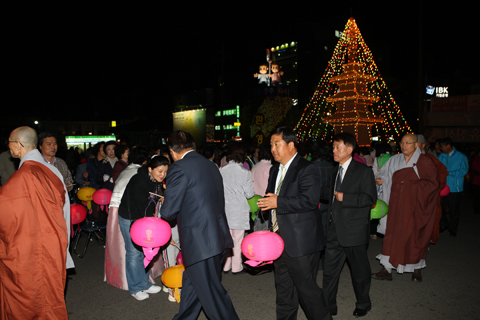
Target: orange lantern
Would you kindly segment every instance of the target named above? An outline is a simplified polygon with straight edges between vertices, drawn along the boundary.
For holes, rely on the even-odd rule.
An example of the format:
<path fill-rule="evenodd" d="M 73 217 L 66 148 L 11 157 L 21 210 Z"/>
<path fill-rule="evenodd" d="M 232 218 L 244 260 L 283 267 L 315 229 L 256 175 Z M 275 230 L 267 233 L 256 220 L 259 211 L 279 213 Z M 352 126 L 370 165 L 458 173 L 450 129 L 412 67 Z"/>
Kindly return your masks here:
<path fill-rule="evenodd" d="M 178 303 L 180 302 L 180 293 L 178 289 L 182 287 L 183 273 L 185 269 L 184 265 L 177 265 L 168 268 L 164 270 L 161 276 L 161 280 L 163 284 L 167 287 L 174 289 L 174 294 L 175 298 Z"/>

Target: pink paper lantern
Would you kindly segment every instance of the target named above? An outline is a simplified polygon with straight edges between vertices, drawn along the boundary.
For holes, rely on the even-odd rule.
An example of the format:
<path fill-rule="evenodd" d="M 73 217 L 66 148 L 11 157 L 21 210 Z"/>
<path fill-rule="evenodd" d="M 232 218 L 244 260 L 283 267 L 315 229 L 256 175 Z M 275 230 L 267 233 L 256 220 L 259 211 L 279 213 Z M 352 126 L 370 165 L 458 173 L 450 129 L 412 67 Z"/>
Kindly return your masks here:
<path fill-rule="evenodd" d="M 107 205 L 110 203 L 110 202 L 112 194 L 112 191 L 108 189 L 104 188 L 96 191 L 95 192 L 92 197 L 93 201 L 97 204 L 101 206 L 99 207 L 103 210 L 104 207 L 102 206 Z M 108 210 L 108 205 L 107 207 L 107 212 Z"/>
<path fill-rule="evenodd" d="M 268 231 L 257 231 L 246 236 L 242 242 L 241 249 L 244 256 L 248 259 L 245 263 L 253 267 L 274 263 L 272 262 L 280 257 L 284 249 L 284 243 L 282 238 L 278 234 Z"/>
<path fill-rule="evenodd" d="M 86 217 L 87 213 L 87 211 L 85 207 L 83 205 L 79 204 L 72 204 L 70 205 L 71 225 L 73 225 L 78 224 L 84 221 Z"/>
<path fill-rule="evenodd" d="M 86 217 L 87 213 L 87 209 L 82 205 L 78 204 L 72 204 L 70 205 L 71 227 L 71 237 L 73 238 L 74 234 L 73 225 L 78 224 L 84 221 Z M 80 226 L 78 226 L 78 230 L 80 230 Z"/>
<path fill-rule="evenodd" d="M 183 265 L 184 263 L 183 264 L 183 259 L 182 252 L 179 252 L 177 256 L 176 261 L 177 265 Z"/>
<path fill-rule="evenodd" d="M 442 191 L 441 190 L 440 196 L 443 197 L 447 196 L 450 192 L 450 189 L 448 185 L 445 185 L 445 186 Z"/>
<path fill-rule="evenodd" d="M 147 217 L 136 220 L 131 227 L 130 232 L 132 240 L 134 243 L 142 247 L 145 256 L 144 265 L 146 268 L 150 262 L 158 252 L 160 247 L 166 244 L 171 239 L 171 227 L 167 222 L 157 217 Z"/>

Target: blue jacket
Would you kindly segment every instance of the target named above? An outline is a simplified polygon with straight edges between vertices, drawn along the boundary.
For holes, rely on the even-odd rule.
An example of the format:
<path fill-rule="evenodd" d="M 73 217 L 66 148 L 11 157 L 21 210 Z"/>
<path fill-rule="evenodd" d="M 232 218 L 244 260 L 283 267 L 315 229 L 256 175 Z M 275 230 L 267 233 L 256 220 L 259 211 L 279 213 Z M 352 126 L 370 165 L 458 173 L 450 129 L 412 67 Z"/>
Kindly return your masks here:
<path fill-rule="evenodd" d="M 463 192 L 464 177 L 467 173 L 469 168 L 468 161 L 467 157 L 462 153 L 458 151 L 453 147 L 453 153 L 450 157 L 447 153 L 441 153 L 438 158 L 447 168 L 449 174 L 447 177 L 447 184 L 450 188 L 450 192 L 456 193 L 459 192 Z"/>

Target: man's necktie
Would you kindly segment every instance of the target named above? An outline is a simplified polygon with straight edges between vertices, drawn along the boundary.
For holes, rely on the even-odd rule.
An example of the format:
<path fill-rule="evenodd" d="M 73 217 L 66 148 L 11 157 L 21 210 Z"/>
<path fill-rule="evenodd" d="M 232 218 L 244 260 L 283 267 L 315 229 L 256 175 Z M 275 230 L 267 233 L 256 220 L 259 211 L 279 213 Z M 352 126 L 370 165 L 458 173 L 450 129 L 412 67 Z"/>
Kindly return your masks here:
<path fill-rule="evenodd" d="M 339 167 L 338 173 L 335 185 L 335 191 L 340 192 L 340 190 L 342 183 L 343 168 L 344 167 L 340 166 Z"/>
<path fill-rule="evenodd" d="M 337 175 L 335 185 L 335 192 L 339 192 L 342 184 L 342 179 L 343 167 L 341 166 L 339 166 L 338 174 Z M 335 207 L 336 204 L 338 204 L 335 194 L 333 196 L 333 206 Z M 332 210 L 331 213 L 330 217 L 330 221 L 335 220 L 334 218 L 334 214 L 335 210 Z"/>
<path fill-rule="evenodd" d="M 281 177 L 276 190 L 275 194 L 278 196 L 280 192 L 283 181 L 285 176 L 286 170 L 285 166 L 282 165 L 281 169 L 282 169 Z M 273 232 L 279 231 L 278 230 L 278 223 L 276 215 L 276 209 L 272 209 L 272 220 Z"/>

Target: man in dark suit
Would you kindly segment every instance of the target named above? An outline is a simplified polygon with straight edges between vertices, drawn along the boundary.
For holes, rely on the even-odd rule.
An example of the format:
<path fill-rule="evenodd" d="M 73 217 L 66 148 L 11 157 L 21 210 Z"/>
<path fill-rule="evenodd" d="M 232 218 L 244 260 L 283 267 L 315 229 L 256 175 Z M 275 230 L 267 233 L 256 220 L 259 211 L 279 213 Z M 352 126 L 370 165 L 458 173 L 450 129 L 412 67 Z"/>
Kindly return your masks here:
<path fill-rule="evenodd" d="M 322 290 L 316 282 L 320 253 L 324 246 L 324 238 L 321 217 L 318 207 L 320 196 L 320 177 L 318 167 L 298 155 L 296 134 L 289 127 L 279 127 L 273 133 L 271 139 L 271 149 L 274 159 L 278 162 L 271 168 L 265 197 L 259 200 L 258 205 L 263 211 L 271 209 L 271 217 L 269 225 L 272 231 L 278 233 L 284 241 L 285 247 L 281 257 L 275 261 L 276 309 L 277 319 L 296 319 L 299 302 L 302 307 L 308 319 L 332 319 L 324 303 Z"/>
<path fill-rule="evenodd" d="M 333 169 L 332 176 L 331 199 L 333 199 L 330 209 L 329 222 L 327 232 L 327 242 L 326 246 L 323 285 L 327 305 L 332 315 L 337 315 L 337 306 L 336 299 L 340 274 L 346 259 L 348 261 L 357 302 L 353 315 L 358 317 L 366 315 L 371 308 L 369 293 L 371 280 L 371 271 L 367 253 L 369 239 L 370 214 L 371 208 L 376 202 L 376 187 L 372 170 L 365 165 L 353 160 L 352 153 L 356 145 L 355 137 L 349 133 L 341 133 L 334 136 L 333 148 L 334 160 L 340 164 Z"/>
<path fill-rule="evenodd" d="M 184 264 L 183 283 L 179 312 L 173 319 L 196 319 L 202 307 L 205 313 L 209 319 L 239 319 L 229 296 L 221 283 L 221 268 L 226 249 L 233 247 L 233 243 L 229 230 L 224 209 L 224 195 L 222 178 L 215 164 L 196 152 L 194 139 L 190 133 L 183 131 L 175 131 L 169 136 L 168 145 L 174 162 L 169 168 L 166 182 L 165 199 L 160 212 L 162 217 L 168 220 L 177 219 Z"/>

